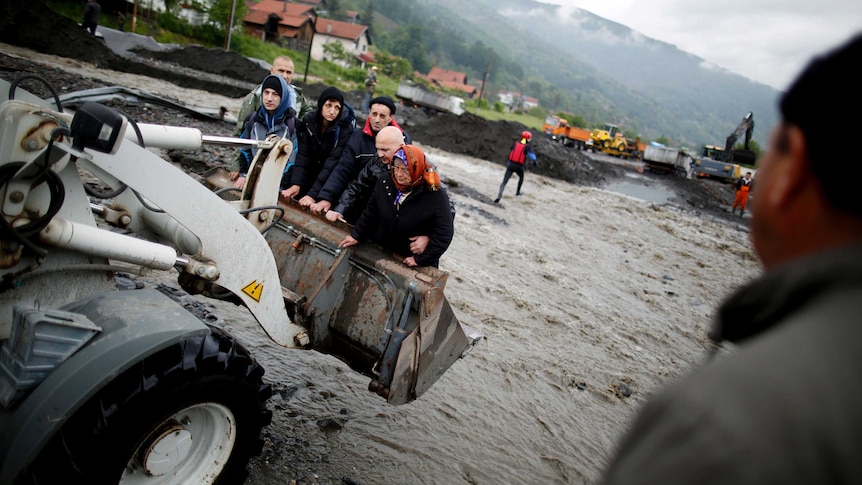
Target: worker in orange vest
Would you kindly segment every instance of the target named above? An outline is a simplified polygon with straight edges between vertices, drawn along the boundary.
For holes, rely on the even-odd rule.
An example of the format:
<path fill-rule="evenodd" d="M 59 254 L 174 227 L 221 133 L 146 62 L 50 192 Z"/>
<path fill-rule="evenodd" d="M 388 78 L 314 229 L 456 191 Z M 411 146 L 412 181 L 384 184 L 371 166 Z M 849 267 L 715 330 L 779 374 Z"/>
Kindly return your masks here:
<path fill-rule="evenodd" d="M 514 172 L 519 178 L 516 193 L 520 197 L 524 176 L 525 162 L 529 159 L 534 167 L 537 166 L 536 157 L 532 150 L 530 141 L 533 135 L 528 131 L 523 131 L 520 136 L 520 140 L 514 143 L 509 152 L 505 175 L 494 203 L 499 203 L 504 191 L 505 187 Z"/>
<path fill-rule="evenodd" d="M 753 181 L 751 177 L 752 173 L 747 171 L 746 174 L 736 182 L 736 193 L 731 212 L 734 213 L 738 206 L 740 210 L 740 217 L 742 217 L 749 198 L 750 191 Z"/>

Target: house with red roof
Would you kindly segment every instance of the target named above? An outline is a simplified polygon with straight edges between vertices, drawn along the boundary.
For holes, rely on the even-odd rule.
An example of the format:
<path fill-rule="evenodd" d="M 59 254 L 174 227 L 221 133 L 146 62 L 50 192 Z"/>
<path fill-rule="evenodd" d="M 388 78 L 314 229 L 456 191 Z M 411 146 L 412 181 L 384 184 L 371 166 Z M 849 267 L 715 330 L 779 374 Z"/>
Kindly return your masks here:
<path fill-rule="evenodd" d="M 428 74 L 424 75 L 419 73 L 414 73 L 415 76 L 420 77 L 426 80 L 430 83 L 447 89 L 459 91 L 465 94 L 469 98 L 473 98 L 478 92 L 478 88 L 467 83 L 467 74 L 462 72 L 454 71 L 437 67 L 432 67 Z"/>
<path fill-rule="evenodd" d="M 243 28 L 246 33 L 266 41 L 286 44 L 295 49 L 303 45 L 307 46 L 314 34 L 314 24 L 317 19 L 317 14 L 313 6 L 277 0 L 263 0 L 257 3 L 247 3 L 248 11 L 243 20 Z"/>

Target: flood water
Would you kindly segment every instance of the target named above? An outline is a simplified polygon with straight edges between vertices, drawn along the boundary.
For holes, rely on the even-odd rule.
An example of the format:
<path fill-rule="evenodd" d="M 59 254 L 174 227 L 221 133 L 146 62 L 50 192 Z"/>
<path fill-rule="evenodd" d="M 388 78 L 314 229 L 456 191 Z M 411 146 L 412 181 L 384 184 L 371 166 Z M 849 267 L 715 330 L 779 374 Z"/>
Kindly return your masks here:
<path fill-rule="evenodd" d="M 670 202 L 675 194 L 665 189 L 626 181 L 614 182 L 603 187 L 607 190 L 642 200 L 659 204 L 664 204 Z"/>

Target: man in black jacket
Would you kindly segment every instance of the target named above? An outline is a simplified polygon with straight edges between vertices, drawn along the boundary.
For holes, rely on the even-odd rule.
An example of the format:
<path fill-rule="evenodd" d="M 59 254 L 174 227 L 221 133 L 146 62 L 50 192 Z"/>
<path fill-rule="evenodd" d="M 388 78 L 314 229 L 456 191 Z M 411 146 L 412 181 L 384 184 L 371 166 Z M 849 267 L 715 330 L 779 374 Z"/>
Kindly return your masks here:
<path fill-rule="evenodd" d="M 85 6 L 83 14 L 83 20 L 81 26 L 92 35 L 95 36 L 101 10 L 100 4 L 95 0 L 89 0 Z"/>
<path fill-rule="evenodd" d="M 364 208 L 379 177 L 383 175 L 389 176 L 389 166 L 393 155 L 401 145 L 406 143 L 404 133 L 396 126 L 387 126 L 380 130 L 375 139 L 377 158 L 370 161 L 363 167 L 355 179 L 349 183 L 334 207 L 326 213 L 326 218 L 331 221 L 341 220 L 350 224 L 354 224 Z"/>

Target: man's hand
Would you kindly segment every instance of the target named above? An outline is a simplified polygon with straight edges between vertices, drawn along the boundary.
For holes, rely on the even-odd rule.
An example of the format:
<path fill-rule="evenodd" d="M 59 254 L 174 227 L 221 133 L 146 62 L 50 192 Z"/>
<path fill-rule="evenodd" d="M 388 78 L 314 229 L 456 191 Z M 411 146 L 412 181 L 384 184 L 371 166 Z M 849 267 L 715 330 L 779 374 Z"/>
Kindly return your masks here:
<path fill-rule="evenodd" d="M 233 187 L 237 189 L 243 189 L 246 179 L 246 177 L 238 177 L 234 182 Z"/>
<path fill-rule="evenodd" d="M 281 191 L 281 195 L 286 199 L 290 199 L 294 198 L 298 194 L 300 190 L 300 186 L 296 185 L 292 185 L 286 189 Z"/>
<path fill-rule="evenodd" d="M 345 248 L 357 245 L 358 241 L 350 235 L 348 235 L 339 243 L 338 247 L 341 248 Z"/>
<path fill-rule="evenodd" d="M 424 235 L 420 235 L 409 238 L 410 242 L 410 249 L 412 253 L 417 255 L 422 254 L 427 247 L 429 241 L 429 237 Z"/>
<path fill-rule="evenodd" d="M 418 266 L 413 256 L 411 256 L 404 259 L 403 263 L 409 267 L 414 267 Z"/>
<path fill-rule="evenodd" d="M 346 221 L 343 217 L 343 215 L 335 211 L 329 210 L 325 215 L 326 219 L 332 222 L 339 221 L 347 223 L 346 222 Z"/>
<path fill-rule="evenodd" d="M 233 171 L 229 173 L 229 180 L 234 181 L 239 177 L 239 173 L 241 173 L 237 171 Z"/>
<path fill-rule="evenodd" d="M 331 202 L 324 200 L 315 203 L 310 206 L 311 213 L 319 215 L 328 211 L 331 206 Z"/>
<path fill-rule="evenodd" d="M 307 195 L 303 197 L 299 200 L 299 202 L 300 206 L 305 207 L 311 207 L 316 201 L 311 197 Z"/>

